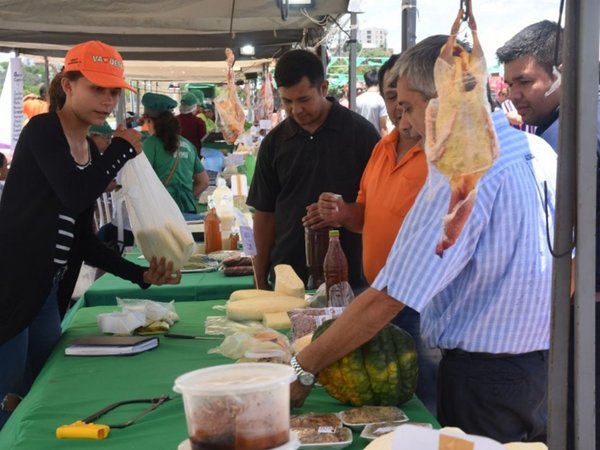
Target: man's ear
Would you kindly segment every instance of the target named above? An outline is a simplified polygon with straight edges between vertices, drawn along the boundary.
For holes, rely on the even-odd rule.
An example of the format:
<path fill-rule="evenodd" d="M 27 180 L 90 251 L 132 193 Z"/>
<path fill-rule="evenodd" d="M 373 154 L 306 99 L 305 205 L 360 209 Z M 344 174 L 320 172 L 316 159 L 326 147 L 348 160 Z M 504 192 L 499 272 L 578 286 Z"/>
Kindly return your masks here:
<path fill-rule="evenodd" d="M 328 92 L 328 88 L 329 84 L 327 80 L 323 80 L 322 85 L 321 83 L 320 89 L 322 96 L 324 97 L 326 96 Z"/>

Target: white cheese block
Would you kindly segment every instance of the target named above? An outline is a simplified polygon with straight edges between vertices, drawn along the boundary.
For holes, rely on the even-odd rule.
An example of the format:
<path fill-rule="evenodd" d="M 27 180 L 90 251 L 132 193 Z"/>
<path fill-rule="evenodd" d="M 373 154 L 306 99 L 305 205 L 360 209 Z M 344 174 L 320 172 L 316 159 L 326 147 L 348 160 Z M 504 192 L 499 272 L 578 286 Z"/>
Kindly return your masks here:
<path fill-rule="evenodd" d="M 234 302 L 234 301 L 245 300 L 253 298 L 259 298 L 281 296 L 281 293 L 278 292 L 259 289 L 243 289 L 241 290 L 237 290 L 231 293 L 230 298 L 229 296 L 229 301 Z"/>
<path fill-rule="evenodd" d="M 264 313 L 286 312 L 295 308 L 302 308 L 307 306 L 306 300 L 295 297 L 280 296 L 275 297 L 261 298 L 253 298 L 242 301 L 227 302 L 226 307 L 226 314 L 229 319 L 238 321 L 253 320 L 262 321 Z"/>
<path fill-rule="evenodd" d="M 306 335 L 299 338 L 295 340 L 292 346 L 294 353 L 299 353 L 307 346 L 311 343 L 313 335 L 313 333 L 310 333 Z"/>
<path fill-rule="evenodd" d="M 288 316 L 287 312 L 273 312 L 271 313 L 264 313 L 262 321 L 264 326 L 276 330 L 291 329 L 291 322 Z"/>
<path fill-rule="evenodd" d="M 290 265 L 284 264 L 279 264 L 274 267 L 275 279 L 275 291 L 285 295 L 301 298 L 304 298 L 305 290 L 303 281 L 298 276 Z"/>

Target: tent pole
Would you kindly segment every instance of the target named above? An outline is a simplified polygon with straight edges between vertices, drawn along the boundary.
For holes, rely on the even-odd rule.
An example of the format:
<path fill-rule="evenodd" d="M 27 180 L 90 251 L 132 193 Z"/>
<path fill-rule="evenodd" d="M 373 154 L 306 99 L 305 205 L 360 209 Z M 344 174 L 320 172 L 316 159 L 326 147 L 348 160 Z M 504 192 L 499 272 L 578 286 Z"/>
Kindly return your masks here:
<path fill-rule="evenodd" d="M 595 208 L 589 205 L 595 205 L 596 159 L 596 108 L 598 81 L 597 63 L 595 58 L 588 58 L 598 49 L 598 0 L 575 0 L 567 2 L 562 63 L 568 70 L 562 70 L 559 147 L 554 250 L 565 255 L 554 260 L 553 272 L 552 319 L 548 396 L 549 400 L 548 445 L 551 450 L 566 449 L 568 349 L 569 337 L 569 309 L 571 262 L 570 248 L 576 223 L 577 251 L 574 331 L 575 361 L 575 449 L 580 450 L 595 449 L 595 416 L 594 411 L 595 395 L 595 352 L 589 349 L 595 349 L 595 246 Z"/>
<path fill-rule="evenodd" d="M 403 52 L 416 44 L 416 22 L 417 0 L 402 0 L 402 41 L 401 48 Z"/>
<path fill-rule="evenodd" d="M 46 93 L 47 93 L 46 97 L 48 97 L 49 88 L 50 84 L 49 73 L 49 68 L 48 57 L 44 55 L 44 66 L 45 70 L 44 75 L 44 81 L 46 89 Z M 44 99 L 48 101 L 48 98 Z"/>
<path fill-rule="evenodd" d="M 576 259 L 575 326 L 574 334 L 575 356 L 574 366 L 575 406 L 575 441 L 577 450 L 596 449 L 596 444 L 595 386 L 596 375 L 595 370 L 595 332 L 596 328 L 595 317 L 595 250 L 596 210 L 592 205 L 596 205 L 596 166 L 597 162 L 596 145 L 597 98 L 598 84 L 597 60 L 588 55 L 597 55 L 599 39 L 598 35 L 600 2 L 596 0 L 580 0 L 571 2 L 577 6 L 573 19 L 569 19 L 568 25 L 574 29 L 568 33 L 577 43 L 576 61 L 574 66 L 577 106 L 576 114 L 572 118 L 575 122 L 575 140 L 569 142 L 576 142 L 577 198 L 577 252 Z"/>
<path fill-rule="evenodd" d="M 351 27 L 349 43 L 350 43 L 349 62 L 349 106 L 352 110 L 356 110 L 356 73 L 357 51 L 356 47 L 357 41 L 357 12 L 350 12 L 351 20 Z"/>

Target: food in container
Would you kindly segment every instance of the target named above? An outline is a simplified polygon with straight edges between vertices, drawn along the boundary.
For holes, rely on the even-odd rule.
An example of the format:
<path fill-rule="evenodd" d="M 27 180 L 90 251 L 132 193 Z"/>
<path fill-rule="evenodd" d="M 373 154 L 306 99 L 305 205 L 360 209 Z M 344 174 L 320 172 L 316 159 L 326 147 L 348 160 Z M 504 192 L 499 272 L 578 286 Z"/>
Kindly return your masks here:
<path fill-rule="evenodd" d="M 318 428 L 292 428 L 293 432 L 297 435 L 300 442 L 300 448 L 304 450 L 319 450 L 323 449 L 332 450 L 345 448 L 352 443 L 352 432 L 350 429 L 343 427 L 335 429 L 328 427 L 320 427 Z"/>
<path fill-rule="evenodd" d="M 352 408 L 340 413 L 340 417 L 344 425 L 356 430 L 361 430 L 367 425 L 373 423 L 378 423 L 390 421 L 402 421 L 407 422 L 409 419 L 402 410 L 394 406 L 361 406 L 363 407 Z"/>
<path fill-rule="evenodd" d="M 178 377 L 175 381 L 174 391 L 182 394 L 189 438 L 192 450 L 270 450 L 285 445 L 290 441 L 289 422 L 289 385 L 296 377 L 292 368 L 281 364 L 259 363 L 247 363 L 243 364 L 215 366 L 186 373 Z"/>
<path fill-rule="evenodd" d="M 343 424 L 340 418 L 335 413 L 306 413 L 302 414 L 294 415 L 290 417 L 290 424 L 291 428 L 312 428 L 316 429 L 320 427 L 330 427 L 334 429 L 341 428 Z"/>

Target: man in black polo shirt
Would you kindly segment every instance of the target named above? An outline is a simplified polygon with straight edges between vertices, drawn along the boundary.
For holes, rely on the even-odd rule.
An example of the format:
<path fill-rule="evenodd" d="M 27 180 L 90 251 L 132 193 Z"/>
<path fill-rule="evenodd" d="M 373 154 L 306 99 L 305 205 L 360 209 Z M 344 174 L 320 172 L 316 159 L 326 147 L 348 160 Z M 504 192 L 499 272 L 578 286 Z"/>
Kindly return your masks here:
<path fill-rule="evenodd" d="M 321 192 L 336 192 L 347 201 L 354 201 L 361 177 L 374 146 L 381 136 L 370 122 L 326 96 L 328 87 L 321 61 L 315 54 L 305 50 L 292 50 L 279 59 L 275 71 L 275 79 L 287 118 L 266 136 L 261 145 L 247 203 L 255 208 L 254 233 L 258 253 L 255 259 L 255 271 L 259 288 L 269 289 L 268 277 L 273 266 L 283 263 L 291 265 L 306 284 L 307 277 L 302 220 L 308 206 L 317 201 Z M 341 228 L 340 233 L 342 246 L 348 259 L 350 284 L 356 289 L 366 286 L 362 273 L 362 257 L 361 236 Z"/>

